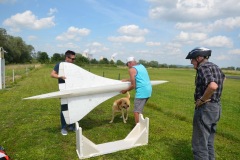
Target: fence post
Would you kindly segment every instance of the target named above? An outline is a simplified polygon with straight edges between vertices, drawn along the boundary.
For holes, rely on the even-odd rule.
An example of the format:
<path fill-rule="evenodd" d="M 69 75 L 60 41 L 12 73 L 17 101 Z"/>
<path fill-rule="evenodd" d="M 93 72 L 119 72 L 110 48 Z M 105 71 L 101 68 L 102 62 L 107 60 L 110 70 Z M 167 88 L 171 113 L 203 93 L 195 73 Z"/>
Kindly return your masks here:
<path fill-rule="evenodd" d="M 26 66 L 26 76 L 28 76 L 28 68 Z"/>
<path fill-rule="evenodd" d="M 0 89 L 4 89 L 5 87 L 5 64 L 4 53 L 8 53 L 1 47 L 0 48 Z"/>
<path fill-rule="evenodd" d="M 13 84 L 15 80 L 15 75 L 14 70 L 13 68 Z"/>

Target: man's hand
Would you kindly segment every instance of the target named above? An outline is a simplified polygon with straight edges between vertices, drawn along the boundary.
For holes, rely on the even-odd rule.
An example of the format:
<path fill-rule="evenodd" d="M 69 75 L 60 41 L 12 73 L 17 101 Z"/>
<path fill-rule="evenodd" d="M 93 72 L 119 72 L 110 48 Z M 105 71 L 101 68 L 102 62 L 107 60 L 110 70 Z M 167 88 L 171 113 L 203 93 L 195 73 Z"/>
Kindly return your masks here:
<path fill-rule="evenodd" d="M 124 94 L 128 91 L 126 90 L 122 90 L 121 93 Z"/>
<path fill-rule="evenodd" d="M 61 79 L 65 80 L 67 78 L 64 76 L 58 76 L 58 79 Z"/>
<path fill-rule="evenodd" d="M 128 79 L 123 79 L 120 81 L 124 82 L 128 82 L 130 80 Z"/>
<path fill-rule="evenodd" d="M 206 100 L 202 100 L 201 98 L 199 99 L 197 99 L 196 103 L 195 101 L 195 106 L 196 108 L 199 107 L 204 104 L 210 101 L 211 99 Z"/>

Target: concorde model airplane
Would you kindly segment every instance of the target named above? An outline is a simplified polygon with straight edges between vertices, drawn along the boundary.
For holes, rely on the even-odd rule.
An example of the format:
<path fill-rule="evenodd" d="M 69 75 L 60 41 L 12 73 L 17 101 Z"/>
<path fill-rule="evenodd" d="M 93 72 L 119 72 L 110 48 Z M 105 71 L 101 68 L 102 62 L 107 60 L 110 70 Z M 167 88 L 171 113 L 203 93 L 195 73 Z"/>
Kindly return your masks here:
<path fill-rule="evenodd" d="M 59 83 L 59 91 L 35 96 L 26 98 L 23 99 L 38 99 L 57 98 L 61 98 L 61 105 L 65 106 L 65 111 L 62 112 L 64 116 L 67 124 L 71 124 L 79 121 L 80 120 L 98 105 L 103 102 L 112 97 L 120 94 L 120 91 L 128 88 L 131 82 L 123 82 L 119 80 L 115 80 L 99 76 L 87 71 L 76 65 L 71 63 L 65 62 L 61 62 L 59 68 L 59 76 L 66 76 L 65 83 Z M 154 85 L 165 83 L 168 81 L 151 81 L 151 84 Z"/>
<path fill-rule="evenodd" d="M 65 83 L 59 83 L 59 91 L 30 97 L 23 99 L 38 99 L 57 98 L 61 98 L 61 105 L 65 108 L 63 114 L 67 124 L 71 124 L 75 123 L 77 131 L 76 130 L 77 151 L 79 158 L 82 159 L 104 154 L 115 152 L 115 151 L 127 149 L 141 145 L 144 145 L 148 143 L 148 117 L 144 120 L 142 114 L 139 119 L 140 123 L 129 133 L 125 139 L 119 141 L 113 142 L 97 145 L 92 142 L 88 139 L 82 135 L 81 127 L 78 126 L 78 121 L 80 120 L 92 110 L 100 104 L 110 98 L 119 94 L 120 94 L 120 91 L 128 88 L 131 82 L 123 82 L 119 80 L 115 80 L 99 76 L 87 71 L 76 65 L 71 63 L 65 62 L 61 62 L 59 66 L 59 76 L 66 76 Z M 151 81 L 151 85 L 156 85 L 168 82 L 167 81 L 158 80 L 160 81 Z"/>

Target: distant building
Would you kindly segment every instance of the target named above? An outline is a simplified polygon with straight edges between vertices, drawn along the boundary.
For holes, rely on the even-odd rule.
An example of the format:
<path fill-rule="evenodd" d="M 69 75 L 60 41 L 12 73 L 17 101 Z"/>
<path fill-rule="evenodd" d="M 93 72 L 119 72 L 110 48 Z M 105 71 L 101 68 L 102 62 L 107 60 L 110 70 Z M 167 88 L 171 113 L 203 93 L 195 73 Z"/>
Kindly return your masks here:
<path fill-rule="evenodd" d="M 111 59 L 114 63 L 115 62 L 115 58 L 118 54 L 119 53 L 115 53 L 111 55 Z"/>
<path fill-rule="evenodd" d="M 92 60 L 93 58 L 93 54 L 90 54 L 86 52 L 85 52 L 81 55 L 84 57 L 89 58 L 87 59 Z"/>
<path fill-rule="evenodd" d="M 115 57 L 113 56 L 111 56 L 111 59 L 114 63 L 115 61 Z"/>

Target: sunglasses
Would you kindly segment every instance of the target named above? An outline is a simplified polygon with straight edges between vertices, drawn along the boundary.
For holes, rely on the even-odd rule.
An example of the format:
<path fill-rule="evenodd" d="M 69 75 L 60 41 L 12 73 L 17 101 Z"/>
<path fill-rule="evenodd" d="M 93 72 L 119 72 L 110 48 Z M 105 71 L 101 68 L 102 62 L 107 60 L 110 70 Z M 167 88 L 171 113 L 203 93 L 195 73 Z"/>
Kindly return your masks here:
<path fill-rule="evenodd" d="M 75 58 L 67 57 L 73 61 L 75 60 Z"/>

